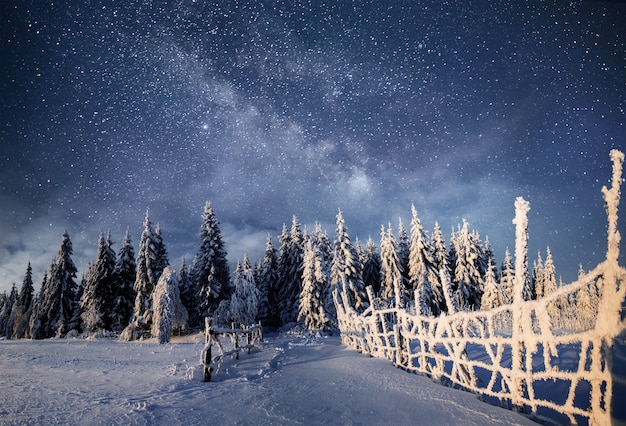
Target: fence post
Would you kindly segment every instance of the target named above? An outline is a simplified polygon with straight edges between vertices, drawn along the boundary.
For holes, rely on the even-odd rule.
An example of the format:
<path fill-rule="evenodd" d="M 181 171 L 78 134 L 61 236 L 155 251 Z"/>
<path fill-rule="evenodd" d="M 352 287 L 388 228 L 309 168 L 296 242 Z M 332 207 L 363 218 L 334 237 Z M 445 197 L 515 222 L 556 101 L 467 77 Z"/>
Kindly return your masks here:
<path fill-rule="evenodd" d="M 523 409 L 525 358 L 524 329 L 523 307 L 524 299 L 523 294 L 527 274 L 528 262 L 528 219 L 527 215 L 530 208 L 529 203 L 521 197 L 518 197 L 515 202 L 515 217 L 512 223 L 516 225 L 515 266 L 515 275 L 514 290 L 512 312 L 513 317 L 512 340 L 512 361 L 511 372 L 513 383 L 511 390 L 511 400 L 514 407 L 521 412 Z"/>
<path fill-rule="evenodd" d="M 239 358 L 239 346 L 238 341 L 239 335 L 235 328 L 235 324 L 236 323 L 232 322 L 231 327 L 233 331 L 233 343 L 235 354 L 235 359 L 238 360 Z"/>
<path fill-rule="evenodd" d="M 212 368 L 210 364 L 212 360 L 212 355 L 211 351 L 212 345 L 212 337 L 211 320 L 209 317 L 205 317 L 205 347 L 203 359 L 204 370 L 203 373 L 203 381 L 208 383 L 211 379 Z"/>

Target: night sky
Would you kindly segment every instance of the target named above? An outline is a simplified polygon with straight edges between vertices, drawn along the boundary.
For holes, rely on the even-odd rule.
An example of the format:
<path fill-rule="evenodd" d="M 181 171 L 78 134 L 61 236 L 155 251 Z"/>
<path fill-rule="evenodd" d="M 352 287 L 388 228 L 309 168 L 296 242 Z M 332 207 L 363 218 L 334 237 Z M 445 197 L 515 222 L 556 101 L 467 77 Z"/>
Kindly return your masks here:
<path fill-rule="evenodd" d="M 514 252 L 514 199 L 520 195 L 529 201 L 530 264 L 549 245 L 559 274 L 567 281 L 576 278 L 579 262 L 588 270 L 604 258 L 606 247 L 606 218 L 600 189 L 611 181 L 610 149 L 626 149 L 626 3 L 621 1 L 446 1 L 340 2 L 122 1 L 77 1 L 3 0 L 0 5 L 0 291 L 20 286 L 29 260 L 33 265 L 36 289 L 59 248 L 65 229 L 74 243 L 74 260 L 81 274 L 95 257 L 99 230 L 110 230 L 117 250 L 128 227 L 136 249 L 147 208 L 154 223 L 160 223 L 172 265 L 177 266 L 184 255 L 189 265 L 199 245 L 199 229 L 205 200 L 211 200 L 232 265 L 248 251 L 253 262 L 261 257 L 268 231 L 276 247 L 283 223 L 290 225 L 294 213 L 309 230 L 318 220 L 334 239 L 336 212 L 341 208 L 352 239 L 379 241 L 381 224 L 397 226 L 400 216 L 408 229 L 413 202 L 425 227 L 431 231 L 438 220 L 446 236 L 465 218 L 493 246 L 499 264 L 507 247 Z M 626 236 L 623 201 L 620 230 Z"/>

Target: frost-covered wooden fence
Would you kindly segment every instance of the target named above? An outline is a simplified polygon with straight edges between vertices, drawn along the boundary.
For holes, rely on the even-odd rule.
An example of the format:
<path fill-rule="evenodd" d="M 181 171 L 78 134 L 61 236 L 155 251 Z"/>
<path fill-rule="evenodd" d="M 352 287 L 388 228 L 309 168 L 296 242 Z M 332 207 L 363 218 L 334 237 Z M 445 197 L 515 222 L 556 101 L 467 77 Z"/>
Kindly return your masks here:
<path fill-rule="evenodd" d="M 206 383 L 211 380 L 211 375 L 213 371 L 218 371 L 224 357 L 232 355 L 238 360 L 240 351 L 244 350 L 250 353 L 252 348 L 263 339 L 261 323 L 251 326 L 243 326 L 240 328 L 236 328 L 234 323 L 231 328 L 213 327 L 211 318 L 205 318 L 205 345 L 201 354 L 201 361 L 203 365 L 203 379 Z M 225 351 L 223 346 L 220 340 L 220 336 L 225 336 L 232 343 L 233 349 Z M 218 350 L 217 355 L 212 354 L 214 345 Z M 242 346 L 241 342 L 245 342 Z"/>
<path fill-rule="evenodd" d="M 620 237 L 617 227 L 617 213 L 620 197 L 621 172 L 625 154 L 613 149 L 611 156 L 613 163 L 612 189 L 602 188 L 608 219 L 608 248 L 605 261 L 570 285 L 562 286 L 555 292 L 537 301 L 524 301 L 522 297 L 523 274 L 516 275 L 514 303 L 488 311 L 462 312 L 433 317 L 408 314 L 404 309 L 380 309 L 369 288 L 370 306 L 360 314 L 351 306 L 345 289 L 335 292 L 339 328 L 344 343 L 372 356 L 389 359 L 400 367 L 413 372 L 418 372 L 482 395 L 539 420 L 559 423 L 603 425 L 611 424 L 611 403 L 613 388 L 611 351 L 616 337 L 626 329 L 626 323 L 620 315 L 626 291 L 626 269 L 618 264 Z M 579 292 L 596 292 L 598 298 L 595 314 L 578 321 L 575 332 L 562 327 L 572 308 L 571 302 Z M 516 203 L 516 270 L 527 268 L 527 253 L 526 236 L 528 203 L 519 197 Z"/>

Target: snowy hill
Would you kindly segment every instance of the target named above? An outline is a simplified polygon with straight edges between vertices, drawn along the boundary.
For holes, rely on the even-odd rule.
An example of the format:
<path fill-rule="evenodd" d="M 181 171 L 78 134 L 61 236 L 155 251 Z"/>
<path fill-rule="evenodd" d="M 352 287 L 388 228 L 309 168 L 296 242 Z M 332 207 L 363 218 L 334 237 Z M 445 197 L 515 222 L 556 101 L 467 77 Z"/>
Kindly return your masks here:
<path fill-rule="evenodd" d="M 171 344 L 159 345 L 152 341 L 128 342 L 106 339 L 93 340 L 71 339 L 0 341 L 0 370 L 2 374 L 0 424 L 131 424 L 135 425 L 152 424 L 345 424 L 446 425 L 535 424 L 516 413 L 480 401 L 475 395 L 436 384 L 429 378 L 403 372 L 384 360 L 367 357 L 341 345 L 339 336 L 316 338 L 279 334 L 267 336 L 261 347 L 250 354 L 242 354 L 239 360 L 227 359 L 209 384 L 200 380 L 200 352 L 203 346 L 203 335 L 175 339 Z"/>

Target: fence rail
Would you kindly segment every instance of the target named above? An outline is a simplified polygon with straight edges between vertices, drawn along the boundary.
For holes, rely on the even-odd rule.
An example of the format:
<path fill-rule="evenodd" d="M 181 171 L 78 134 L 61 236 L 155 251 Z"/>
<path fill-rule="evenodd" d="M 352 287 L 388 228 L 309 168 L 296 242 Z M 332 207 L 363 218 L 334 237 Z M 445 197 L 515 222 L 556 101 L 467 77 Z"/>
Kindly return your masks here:
<path fill-rule="evenodd" d="M 261 323 L 251 326 L 242 326 L 237 329 L 233 323 L 231 328 L 217 327 L 212 327 L 212 319 L 207 317 L 205 320 L 205 345 L 201 354 L 201 361 L 203 365 L 203 381 L 207 382 L 211 381 L 211 374 L 215 371 L 219 371 L 221 363 L 226 356 L 234 356 L 235 359 L 239 359 L 239 352 L 244 350 L 248 353 L 263 339 Z M 225 351 L 219 336 L 225 336 L 232 343 L 233 349 Z M 218 349 L 218 353 L 214 356 L 212 355 L 214 346 Z M 245 340 L 245 345 L 240 343 Z"/>
<path fill-rule="evenodd" d="M 613 161 L 612 189 L 602 188 L 608 219 L 608 248 L 605 261 L 570 285 L 563 286 L 541 300 L 522 301 L 523 278 L 517 278 L 513 303 L 489 311 L 461 312 L 433 317 L 414 315 L 401 308 L 379 308 L 372 291 L 368 289 L 370 305 L 364 312 L 357 312 L 350 304 L 346 288 L 334 293 L 339 326 L 344 343 L 372 356 L 388 359 L 403 369 L 428 375 L 434 378 L 499 401 L 502 406 L 513 408 L 540 421 L 575 424 L 610 424 L 613 385 L 611 352 L 615 338 L 626 329 L 626 323 L 622 318 L 621 311 L 626 292 L 626 270 L 618 264 L 620 237 L 617 227 L 617 212 L 620 196 L 621 173 L 624 154 L 615 150 L 610 153 Z M 519 198 L 516 204 L 516 269 L 524 268 L 527 255 L 525 241 L 519 241 L 526 233 L 528 204 Z M 566 306 L 565 301 L 574 299 L 580 291 L 597 291 L 598 301 L 595 313 L 582 319 L 574 306 Z M 559 392 L 544 392 L 548 384 Z M 574 327 L 574 332 L 563 327 Z"/>

